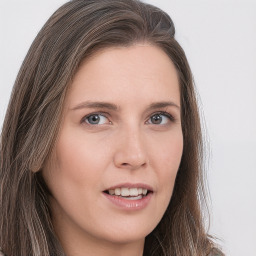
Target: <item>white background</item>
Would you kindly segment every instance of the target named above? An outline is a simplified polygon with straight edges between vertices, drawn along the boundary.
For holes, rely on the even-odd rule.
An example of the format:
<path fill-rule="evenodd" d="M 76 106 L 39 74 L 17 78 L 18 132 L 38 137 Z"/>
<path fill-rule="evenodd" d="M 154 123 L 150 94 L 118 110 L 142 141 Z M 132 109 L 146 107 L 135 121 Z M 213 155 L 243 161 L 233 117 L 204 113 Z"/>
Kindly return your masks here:
<path fill-rule="evenodd" d="M 174 21 L 177 33 L 177 38 L 187 54 L 201 98 L 201 104 L 207 129 L 207 136 L 210 142 L 210 154 L 208 172 L 212 202 L 211 206 L 212 214 L 210 232 L 222 239 L 221 243 L 227 255 L 238 256 L 256 256 L 256 250 L 256 0 L 147 0 L 146 2 L 154 4 L 168 12 Z M 0 0 L 0 126 L 2 123 L 12 86 L 23 59 L 36 34 L 55 9 L 66 1 L 60 0 Z"/>

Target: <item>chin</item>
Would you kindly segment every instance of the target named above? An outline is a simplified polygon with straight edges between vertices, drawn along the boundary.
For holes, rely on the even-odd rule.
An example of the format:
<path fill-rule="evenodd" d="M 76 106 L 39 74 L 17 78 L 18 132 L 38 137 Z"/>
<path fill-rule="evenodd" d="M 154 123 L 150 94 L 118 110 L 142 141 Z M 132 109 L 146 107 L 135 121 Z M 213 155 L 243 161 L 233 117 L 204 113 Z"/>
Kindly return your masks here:
<path fill-rule="evenodd" d="M 117 226 L 116 228 L 112 227 L 111 229 L 107 228 L 109 229 L 104 228 L 104 233 L 101 234 L 103 240 L 109 241 L 109 242 L 118 244 L 133 243 L 144 241 L 146 236 L 147 236 L 152 232 L 156 225 L 150 225 L 145 221 L 146 226 L 142 225 L 144 222 L 140 223 L 140 225 L 134 223 L 130 223 L 130 225 L 128 221 L 126 226 L 121 225 L 114 225 Z"/>
<path fill-rule="evenodd" d="M 128 233 L 118 234 L 115 235 L 117 236 L 113 236 L 113 234 L 110 234 L 106 236 L 104 236 L 103 240 L 105 240 L 107 242 L 114 243 L 112 244 L 117 244 L 121 245 L 122 244 L 127 244 L 140 243 L 143 241 L 144 243 L 145 237 L 148 235 L 145 233 L 139 233 L 135 231 L 134 230 L 132 234 L 130 231 Z"/>

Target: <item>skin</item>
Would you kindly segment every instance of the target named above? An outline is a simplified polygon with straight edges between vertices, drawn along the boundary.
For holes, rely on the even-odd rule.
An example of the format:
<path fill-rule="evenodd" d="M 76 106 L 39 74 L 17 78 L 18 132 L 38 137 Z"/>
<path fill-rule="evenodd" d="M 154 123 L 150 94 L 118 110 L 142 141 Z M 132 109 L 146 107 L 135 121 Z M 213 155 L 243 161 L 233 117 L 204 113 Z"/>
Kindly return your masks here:
<path fill-rule="evenodd" d="M 53 155 L 43 168 L 43 175 L 52 195 L 50 199 L 53 216 L 53 223 L 57 234 L 67 255 L 78 256 L 83 255 L 128 256 L 142 256 L 145 237 L 155 228 L 161 219 L 170 201 L 183 150 L 183 140 L 180 117 L 180 96 L 178 78 L 175 68 L 169 57 L 158 47 L 147 44 L 137 44 L 129 47 L 119 47 L 104 49 L 85 61 L 76 74 L 65 101 L 64 110 L 60 131 Z M 117 207 L 104 196 L 103 191 L 117 184 L 126 183 L 143 183 L 149 185 L 153 188 L 153 194 L 147 206 L 143 209 L 130 211 Z M 98 124 L 90 123 L 89 115 L 100 114 Z M 112 104 L 110 109 L 107 104 L 92 106 L 87 103 L 102 102 Z M 168 102 L 168 105 L 151 107 L 153 103 Z M 160 112 L 167 112 L 172 118 L 163 114 L 155 115 Z M 153 117 L 160 117 L 160 123 L 156 123 Z"/>

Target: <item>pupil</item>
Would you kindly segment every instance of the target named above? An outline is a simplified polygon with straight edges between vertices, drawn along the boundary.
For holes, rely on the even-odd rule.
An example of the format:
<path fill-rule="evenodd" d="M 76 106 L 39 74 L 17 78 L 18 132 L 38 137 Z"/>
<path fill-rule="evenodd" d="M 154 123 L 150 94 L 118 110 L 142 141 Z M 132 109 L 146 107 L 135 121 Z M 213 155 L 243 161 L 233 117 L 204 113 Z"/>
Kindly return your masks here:
<path fill-rule="evenodd" d="M 92 115 L 94 116 L 90 116 L 88 121 L 90 122 L 88 123 L 94 124 L 98 124 L 99 123 L 99 119 L 100 119 L 98 115 Z"/>
<path fill-rule="evenodd" d="M 162 121 L 162 117 L 159 115 L 154 115 L 151 119 L 152 123 L 155 124 L 160 124 Z"/>

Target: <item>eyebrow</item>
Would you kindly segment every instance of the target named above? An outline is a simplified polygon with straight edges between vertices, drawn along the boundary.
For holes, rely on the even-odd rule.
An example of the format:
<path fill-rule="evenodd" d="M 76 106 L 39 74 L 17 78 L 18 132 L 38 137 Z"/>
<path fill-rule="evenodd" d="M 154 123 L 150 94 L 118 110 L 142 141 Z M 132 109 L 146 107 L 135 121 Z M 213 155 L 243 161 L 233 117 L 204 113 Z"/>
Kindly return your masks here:
<path fill-rule="evenodd" d="M 87 102 L 83 102 L 79 104 L 73 108 L 70 109 L 73 110 L 77 110 L 85 108 L 94 108 L 98 109 L 103 108 L 116 111 L 118 110 L 118 106 L 114 104 L 106 102 L 97 102 L 85 101 Z"/>
<path fill-rule="evenodd" d="M 101 108 L 108 109 L 114 111 L 118 111 L 120 108 L 116 105 L 111 103 L 105 102 L 95 102 L 87 101 L 79 104 L 73 108 L 70 109 L 73 110 L 77 110 L 86 108 L 103 109 Z M 149 105 L 148 110 L 152 110 L 160 108 L 173 107 L 180 109 L 180 106 L 171 101 L 165 101 L 161 102 L 156 102 Z"/>
<path fill-rule="evenodd" d="M 178 109 L 180 109 L 180 106 L 179 106 L 173 102 L 165 101 L 167 102 L 158 102 L 150 104 L 148 109 L 151 110 L 153 110 L 159 108 L 174 107 Z"/>

